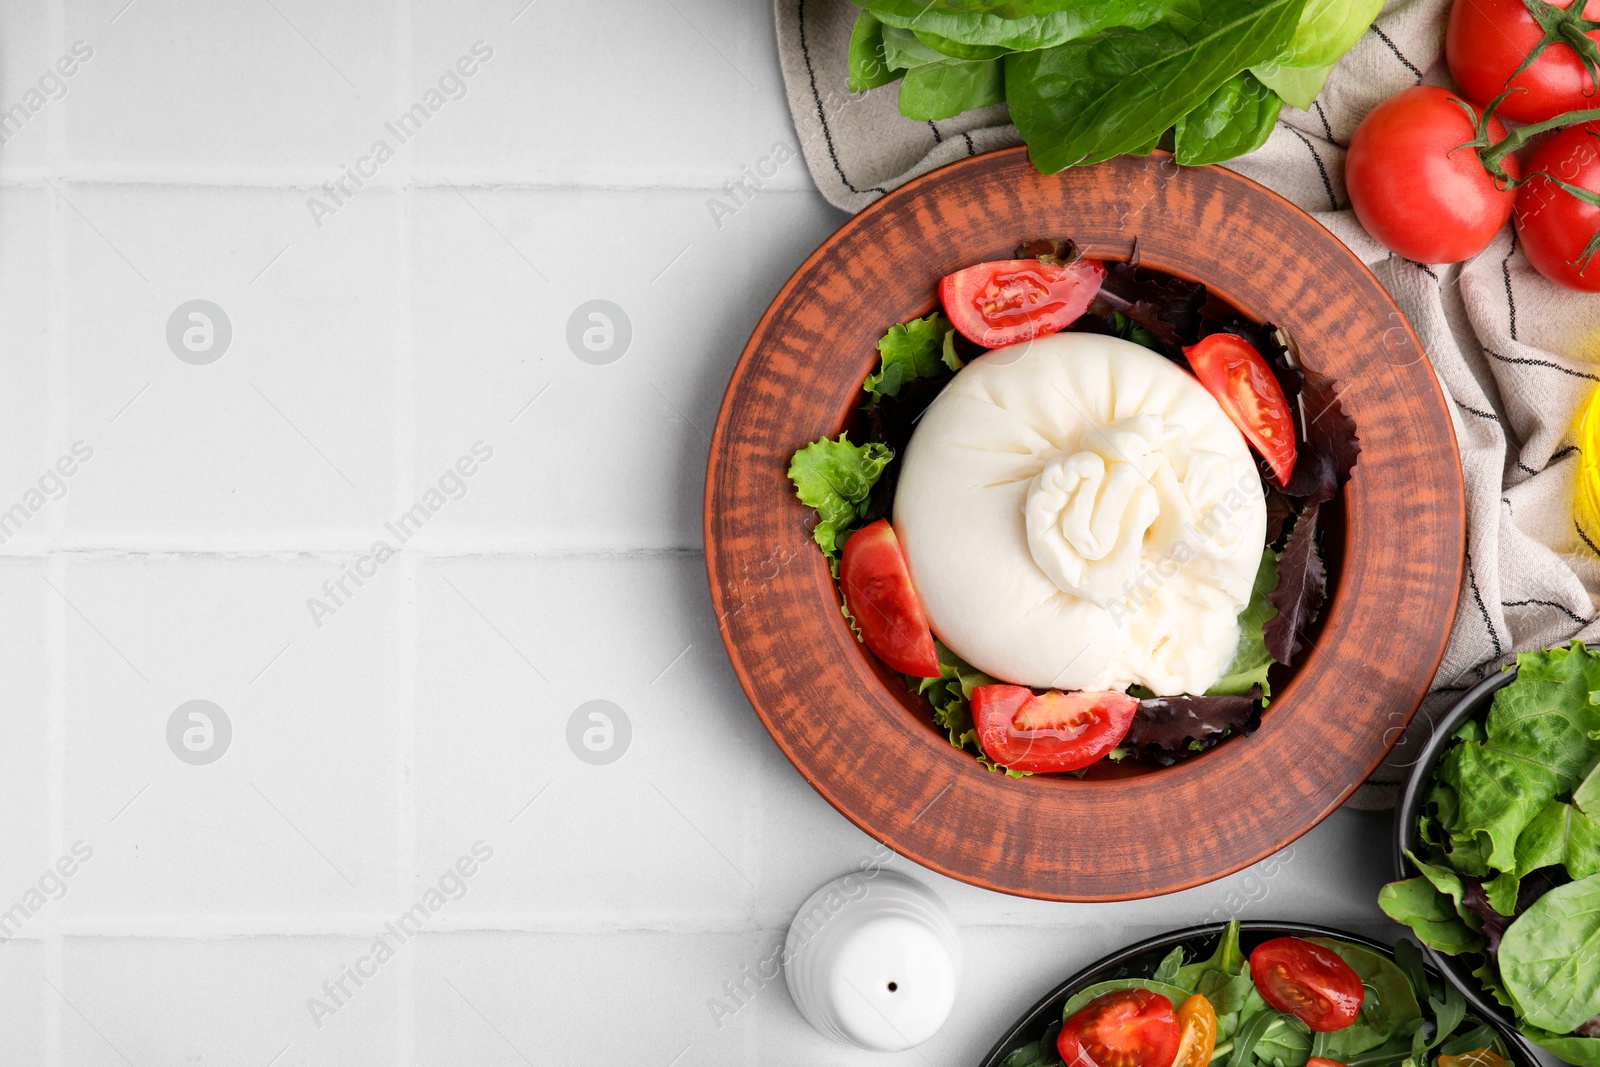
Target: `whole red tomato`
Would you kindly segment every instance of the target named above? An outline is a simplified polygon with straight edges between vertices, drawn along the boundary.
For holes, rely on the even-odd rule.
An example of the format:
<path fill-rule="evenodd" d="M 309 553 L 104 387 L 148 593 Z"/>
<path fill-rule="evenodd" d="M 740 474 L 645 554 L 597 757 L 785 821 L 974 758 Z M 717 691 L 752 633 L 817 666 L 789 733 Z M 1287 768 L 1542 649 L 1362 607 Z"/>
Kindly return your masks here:
<path fill-rule="evenodd" d="M 1375 107 L 1355 130 L 1347 152 L 1345 178 L 1354 211 L 1367 232 L 1396 254 L 1423 263 L 1448 263 L 1467 259 L 1482 251 L 1511 216 L 1516 190 L 1499 188 L 1471 147 L 1459 147 L 1476 138 L 1475 125 L 1456 95 L 1435 86 L 1416 86 L 1402 92 Z M 1507 155 L 1502 164 L 1508 176 L 1519 179 L 1521 171 L 1515 158 Z M 1488 134 L 1497 141 L 1505 136 L 1504 125 L 1491 117 Z M 1482 110 L 1472 107 L 1474 117 Z"/>
<path fill-rule="evenodd" d="M 1446 38 L 1446 60 L 1457 85 L 1474 103 L 1485 104 L 1509 87 L 1524 90 L 1509 94 L 1496 113 L 1520 122 L 1539 122 L 1569 111 L 1600 104 L 1595 82 L 1574 50 L 1560 39 L 1549 44 L 1523 73 L 1510 77 L 1546 36 L 1522 0 L 1456 0 L 1450 15 Z M 1600 0 L 1587 0 L 1582 13 L 1587 19 L 1600 19 Z M 1535 0 L 1563 10 L 1584 4 L 1584 0 Z M 1600 30 L 1590 30 L 1583 34 L 1600 44 Z"/>
<path fill-rule="evenodd" d="M 1532 151 L 1525 164 L 1531 178 L 1519 189 L 1514 220 L 1525 254 L 1539 272 L 1552 281 L 1575 290 L 1600 292 L 1600 253 L 1578 266 L 1600 228 L 1600 207 L 1586 203 L 1545 178 L 1546 174 L 1579 188 L 1600 194 L 1600 122 L 1591 122 L 1552 134 Z"/>

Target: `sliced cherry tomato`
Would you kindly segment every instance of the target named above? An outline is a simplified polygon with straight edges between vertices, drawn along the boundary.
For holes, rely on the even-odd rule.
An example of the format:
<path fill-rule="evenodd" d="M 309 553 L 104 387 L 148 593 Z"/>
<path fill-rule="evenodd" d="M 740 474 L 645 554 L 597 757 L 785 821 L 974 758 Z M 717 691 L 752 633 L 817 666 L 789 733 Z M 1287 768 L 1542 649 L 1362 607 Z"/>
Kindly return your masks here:
<path fill-rule="evenodd" d="M 1340 1061 L 1335 1060 L 1323 1057 L 1311 1057 L 1307 1062 L 1306 1067 L 1346 1067 L 1346 1065 Z"/>
<path fill-rule="evenodd" d="M 1336 953 L 1304 939 L 1293 937 L 1278 937 L 1262 943 L 1250 955 L 1250 971 L 1255 987 L 1272 1008 L 1295 1016 L 1315 1032 L 1332 1032 L 1349 1025 L 1355 1020 L 1362 1004 L 1364 992 L 1360 978 Z"/>
<path fill-rule="evenodd" d="M 1287 485 L 1294 467 L 1297 451 L 1295 424 L 1286 396 L 1279 382 L 1254 346 L 1238 335 L 1218 333 L 1202 339 L 1198 344 L 1184 348 L 1184 353 L 1197 378 L 1215 398 L 1234 424 L 1267 462 L 1280 486 Z"/>
<path fill-rule="evenodd" d="M 1446 61 L 1459 88 L 1475 103 L 1486 104 L 1508 87 L 1519 90 L 1508 95 L 1497 110 L 1498 115 L 1521 122 L 1539 122 L 1573 110 L 1595 106 L 1596 85 L 1580 56 L 1564 38 L 1553 41 L 1520 73 L 1511 78 L 1546 35 L 1522 0 L 1456 0 L 1450 14 L 1445 43 Z M 1577 7 L 1588 20 L 1600 19 L 1600 0 L 1560 0 L 1551 6 L 1570 12 L 1562 20 L 1578 17 Z M 1600 44 L 1600 30 L 1589 30 L 1581 34 Z"/>
<path fill-rule="evenodd" d="M 955 328 L 974 342 L 990 349 L 1056 333 L 1081 317 L 1098 292 L 1106 270 L 1097 260 L 1079 259 L 1063 266 L 1030 259 L 984 262 L 943 277 L 938 288 L 942 305 Z"/>
<path fill-rule="evenodd" d="M 1208 998 L 1201 994 L 1194 994 L 1185 1000 L 1179 1009 L 1177 1016 L 1180 1028 L 1180 1043 L 1173 1067 L 1205 1067 L 1210 1061 L 1215 1048 L 1218 1024 L 1214 1008 Z M 1309 1062 L 1307 1067 L 1314 1067 Z"/>
<path fill-rule="evenodd" d="M 1050 691 L 1036 696 L 1030 688 L 1002 683 L 975 687 L 970 702 L 980 745 L 990 760 L 1014 770 L 1046 773 L 1079 769 L 1096 762 L 1126 737 L 1139 702 L 1123 692 Z"/>
<path fill-rule="evenodd" d="M 936 649 L 928 618 L 913 585 L 903 551 L 888 521 L 882 518 L 853 534 L 844 546 L 840 563 L 840 582 L 846 604 L 867 647 L 893 670 L 919 677 L 937 677 L 940 673 Z"/>
<path fill-rule="evenodd" d="M 1509 218 L 1517 190 L 1498 186 L 1468 143 L 1476 138 L 1475 122 L 1481 110 L 1474 107 L 1472 119 L 1453 93 L 1436 86 L 1415 86 L 1379 103 L 1362 121 L 1351 138 L 1346 158 L 1345 180 L 1354 211 L 1366 231 L 1395 254 L 1422 263 L 1449 263 L 1468 259 L 1485 249 Z M 1491 118 L 1487 131 L 1494 142 L 1505 138 L 1505 128 L 1498 118 Z M 1519 178 L 1522 170 L 1513 155 L 1500 161 L 1507 176 Z"/>
<path fill-rule="evenodd" d="M 1180 1025 L 1170 1002 L 1164 995 L 1145 989 L 1111 991 L 1093 999 L 1065 1020 L 1057 1042 L 1058 1053 L 1068 1067 L 1173 1067 L 1180 1043 Z"/>
<path fill-rule="evenodd" d="M 1550 181 L 1551 177 L 1574 187 L 1600 194 L 1600 122 L 1590 122 L 1556 132 L 1536 146 L 1526 160 L 1526 171 L 1531 175 L 1518 194 L 1515 207 L 1516 228 L 1524 251 L 1535 268 L 1550 281 L 1577 290 L 1600 293 L 1600 253 L 1590 254 L 1590 246 L 1600 231 L 1600 207 L 1586 203 Z"/>
<path fill-rule="evenodd" d="M 1437 1067 L 1507 1067 L 1505 1059 L 1489 1048 L 1483 1047 L 1456 1056 L 1442 1055 L 1437 1058 Z M 1312 1067 L 1312 1064 L 1308 1061 L 1307 1067 Z"/>

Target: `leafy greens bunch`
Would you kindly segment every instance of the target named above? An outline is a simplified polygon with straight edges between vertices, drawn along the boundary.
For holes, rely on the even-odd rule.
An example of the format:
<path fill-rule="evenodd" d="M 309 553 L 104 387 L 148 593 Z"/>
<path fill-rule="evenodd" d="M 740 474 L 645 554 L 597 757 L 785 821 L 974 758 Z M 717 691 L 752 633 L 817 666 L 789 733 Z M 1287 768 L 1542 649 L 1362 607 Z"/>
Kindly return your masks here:
<path fill-rule="evenodd" d="M 1479 961 L 1473 975 L 1502 1003 L 1516 1012 L 1524 1035 L 1572 1064 L 1600 1065 L 1600 656 L 1575 640 L 1571 646 L 1520 654 L 1516 680 L 1497 692 L 1486 719 L 1467 722 L 1437 765 L 1418 825 L 1423 855 L 1410 857 L 1421 875 L 1383 888 L 1379 906 L 1438 952 Z"/>
<path fill-rule="evenodd" d="M 1200 284 L 1127 263 L 1111 263 L 1091 308 L 1067 330 L 1108 334 L 1145 346 L 1189 369 L 1182 349 L 1223 330 L 1246 337 L 1271 367 L 1291 405 L 1315 416 L 1300 422 L 1295 474 L 1287 487 L 1265 486 L 1269 508 L 1267 541 L 1249 602 L 1239 617 L 1241 636 L 1233 661 L 1216 684 L 1203 695 L 1159 697 L 1146 691 L 1127 737 L 1111 757 L 1168 766 L 1233 734 L 1252 730 L 1271 687 L 1267 674 L 1275 664 L 1292 664 L 1303 648 L 1303 635 L 1318 616 L 1325 596 L 1326 574 L 1318 543 L 1320 509 L 1347 479 L 1360 451 L 1353 424 L 1341 408 L 1333 381 L 1299 366 L 1276 327 L 1245 322 Z M 862 383 L 866 400 L 855 432 L 811 443 L 795 453 L 788 472 L 801 501 L 819 512 L 813 535 L 837 574 L 838 553 L 851 531 L 891 514 L 900 457 L 919 417 L 959 369 L 985 351 L 962 336 L 938 311 L 891 328 L 878 343 L 880 368 Z M 1001 770 L 983 755 L 969 707 L 973 688 L 997 682 L 938 642 L 939 678 L 908 678 L 908 683 L 930 702 L 935 723 L 947 731 L 951 745 L 970 751 L 990 770 Z M 1036 240 L 1020 245 L 1014 256 L 1064 263 L 1079 255 L 1071 241 Z"/>
<path fill-rule="evenodd" d="M 1308 109 L 1337 61 L 1363 33 L 1382 8 L 1382 0 L 856 0 L 861 8 L 849 42 L 849 89 L 855 93 L 899 81 L 899 112 L 917 121 L 949 118 L 974 108 L 1006 103 L 1036 167 L 1045 174 L 1123 154 L 1149 154 L 1172 129 L 1177 162 L 1188 165 L 1214 164 L 1252 151 L 1266 140 L 1284 103 Z"/>
<path fill-rule="evenodd" d="M 1340 956 L 1363 982 L 1363 1005 L 1355 1021 L 1341 1030 L 1314 1034 L 1298 1019 L 1270 1008 L 1251 980 L 1248 957 L 1241 949 L 1239 923 L 1230 921 L 1211 957 L 1186 965 L 1184 947 L 1173 948 L 1149 978 L 1123 978 L 1097 983 L 1074 994 L 1064 1005 L 1063 1020 L 1099 995 L 1125 989 L 1145 989 L 1164 995 L 1177 1007 L 1192 994 L 1205 995 L 1217 1015 L 1218 1027 L 1211 1063 L 1223 1067 L 1303 1067 L 1311 1057 L 1323 1057 L 1353 1067 L 1424 1067 L 1436 1056 L 1469 1056 L 1468 1062 L 1486 1062 L 1468 1054 L 1486 1049 L 1505 1061 L 1507 1048 L 1492 1027 L 1469 1014 L 1460 992 L 1427 974 L 1419 948 L 1404 939 L 1396 945 L 1393 959 L 1363 946 L 1315 936 L 1307 939 Z M 1035 1042 L 1013 1050 L 1002 1067 L 1062 1067 L 1055 1043 L 1060 1026 L 1055 1023 Z"/>

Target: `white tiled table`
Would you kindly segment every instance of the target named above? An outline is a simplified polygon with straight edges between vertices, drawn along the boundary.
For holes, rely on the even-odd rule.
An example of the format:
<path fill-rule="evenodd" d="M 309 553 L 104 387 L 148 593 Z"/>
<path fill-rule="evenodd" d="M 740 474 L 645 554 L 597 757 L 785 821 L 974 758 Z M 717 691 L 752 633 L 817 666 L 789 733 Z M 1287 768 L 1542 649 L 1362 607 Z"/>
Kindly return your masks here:
<path fill-rule="evenodd" d="M 767 4 L 732 0 L 317 2 L 307 0 L 9 0 L 0 10 L 0 108 L 20 103 L 0 152 L 0 510 L 24 505 L 0 550 L 4 731 L 0 754 L 0 908 L 23 905 L 0 952 L 0 1065 L 973 1063 L 1011 1019 L 1064 975 L 1128 940 L 1224 914 L 1318 920 L 1386 934 L 1372 900 L 1387 871 L 1387 818 L 1337 811 L 1280 865 L 1165 899 L 1096 908 L 1007 899 L 889 860 L 937 889 L 962 923 L 969 966 L 954 1018 L 923 1050 L 885 1058 L 832 1045 L 808 1029 L 777 982 L 719 1021 L 708 1003 L 779 940 L 793 910 L 813 888 L 878 851 L 811 791 L 771 744 L 734 682 L 711 620 L 701 556 L 700 503 L 708 431 L 739 346 L 789 271 L 842 220 L 812 189 L 796 155 L 752 202 L 719 219 L 708 200 L 793 135 L 784 106 Z M 335 1004 L 323 991 L 479 841 L 494 851 L 413 937 Z M 605 767 L 579 761 L 565 743 L 568 715 L 591 698 L 623 707 L 634 731 L 626 757 Z M 591 298 L 621 305 L 634 331 L 626 356 L 606 366 L 581 362 L 566 345 L 568 315 Z M 168 749 L 168 718 L 193 698 L 220 705 L 233 729 L 225 757 L 196 767 Z M 224 310 L 233 339 L 216 362 L 192 366 L 168 348 L 168 316 L 196 297 Z M 333 602 L 324 591 L 443 477 L 448 496 L 402 549 Z M 483 58 L 404 144 L 387 129 L 479 43 Z M 383 138 L 394 154 L 338 204 L 323 190 Z M 59 82 L 46 75 L 80 40 L 93 54 Z M 63 879 L 44 874 L 78 842 L 93 855 Z M 59 482 L 48 473 L 80 440 L 93 454 Z M 476 443 L 493 454 L 458 484 L 449 473 Z"/>

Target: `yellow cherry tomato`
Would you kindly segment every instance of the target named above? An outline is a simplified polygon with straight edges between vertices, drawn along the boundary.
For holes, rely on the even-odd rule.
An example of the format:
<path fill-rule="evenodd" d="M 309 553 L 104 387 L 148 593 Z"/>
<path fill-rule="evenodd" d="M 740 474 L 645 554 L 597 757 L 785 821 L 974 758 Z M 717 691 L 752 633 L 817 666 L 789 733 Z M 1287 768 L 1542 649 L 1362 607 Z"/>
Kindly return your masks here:
<path fill-rule="evenodd" d="M 1214 1051 L 1217 1032 L 1217 1017 L 1213 1006 L 1204 995 L 1194 994 L 1185 1000 L 1179 1009 L 1180 1043 L 1173 1067 L 1206 1067 Z M 1474 1067 L 1474 1065 L 1460 1065 L 1460 1067 Z"/>
<path fill-rule="evenodd" d="M 1507 1067 L 1505 1060 L 1489 1048 L 1480 1048 L 1457 1056 L 1440 1055 L 1437 1060 L 1437 1067 Z"/>

